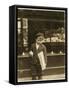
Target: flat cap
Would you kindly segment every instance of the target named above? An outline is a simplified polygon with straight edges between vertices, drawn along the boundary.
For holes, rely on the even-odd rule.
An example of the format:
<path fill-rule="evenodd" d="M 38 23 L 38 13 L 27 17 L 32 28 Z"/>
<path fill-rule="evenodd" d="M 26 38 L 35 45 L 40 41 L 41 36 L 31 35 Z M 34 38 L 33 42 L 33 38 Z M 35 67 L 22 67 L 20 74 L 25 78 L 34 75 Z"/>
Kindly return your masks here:
<path fill-rule="evenodd" d="M 37 37 L 41 36 L 44 37 L 44 34 L 39 32 L 39 33 L 36 34 L 36 38 Z"/>

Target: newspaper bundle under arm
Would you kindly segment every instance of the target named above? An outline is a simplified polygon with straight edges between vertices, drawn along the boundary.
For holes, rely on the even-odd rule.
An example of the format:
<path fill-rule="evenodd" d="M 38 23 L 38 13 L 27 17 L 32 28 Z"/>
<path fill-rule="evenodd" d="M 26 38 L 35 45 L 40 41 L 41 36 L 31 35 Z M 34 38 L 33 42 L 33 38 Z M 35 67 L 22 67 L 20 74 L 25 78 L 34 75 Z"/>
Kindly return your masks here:
<path fill-rule="evenodd" d="M 38 55 L 40 62 L 42 70 L 45 70 L 46 68 L 46 64 L 44 56 L 43 51 L 42 51 L 38 53 Z"/>

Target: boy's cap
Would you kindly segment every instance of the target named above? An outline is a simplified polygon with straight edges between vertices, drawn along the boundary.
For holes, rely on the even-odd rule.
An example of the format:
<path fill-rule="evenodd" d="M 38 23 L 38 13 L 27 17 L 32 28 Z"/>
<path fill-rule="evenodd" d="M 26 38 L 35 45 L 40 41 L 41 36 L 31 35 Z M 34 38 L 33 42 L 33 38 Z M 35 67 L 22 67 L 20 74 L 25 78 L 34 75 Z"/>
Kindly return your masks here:
<path fill-rule="evenodd" d="M 37 32 L 36 37 L 43 36 L 44 38 L 44 34 L 42 33 L 38 33 Z"/>

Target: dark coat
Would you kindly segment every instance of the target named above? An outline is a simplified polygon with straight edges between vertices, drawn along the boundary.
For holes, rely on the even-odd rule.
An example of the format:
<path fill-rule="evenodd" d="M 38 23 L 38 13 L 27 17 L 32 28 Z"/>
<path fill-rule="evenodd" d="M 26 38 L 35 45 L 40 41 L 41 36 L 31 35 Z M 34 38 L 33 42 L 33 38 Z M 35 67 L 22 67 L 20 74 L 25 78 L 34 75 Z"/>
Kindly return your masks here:
<path fill-rule="evenodd" d="M 46 47 L 42 44 L 40 45 L 38 49 L 36 49 L 36 44 L 34 44 L 36 43 L 32 44 L 31 49 L 33 53 L 33 58 L 32 56 L 33 60 L 32 60 L 34 64 L 40 64 L 39 60 L 38 55 L 39 52 L 43 51 L 46 64 L 47 66 L 47 54 Z"/>

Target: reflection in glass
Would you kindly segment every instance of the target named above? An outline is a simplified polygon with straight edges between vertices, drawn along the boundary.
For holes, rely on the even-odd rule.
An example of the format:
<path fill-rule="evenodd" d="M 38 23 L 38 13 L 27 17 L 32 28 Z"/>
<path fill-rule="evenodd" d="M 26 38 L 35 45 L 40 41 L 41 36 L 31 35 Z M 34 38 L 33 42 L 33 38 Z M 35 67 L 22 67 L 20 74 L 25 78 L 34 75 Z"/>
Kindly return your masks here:
<path fill-rule="evenodd" d="M 23 28 L 28 28 L 28 19 L 27 18 L 23 18 Z"/>
<path fill-rule="evenodd" d="M 18 28 L 21 28 L 21 21 L 18 21 Z"/>

